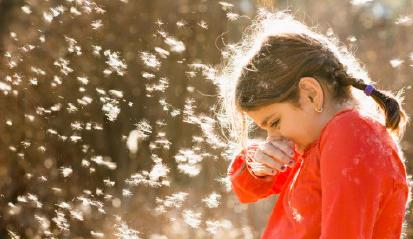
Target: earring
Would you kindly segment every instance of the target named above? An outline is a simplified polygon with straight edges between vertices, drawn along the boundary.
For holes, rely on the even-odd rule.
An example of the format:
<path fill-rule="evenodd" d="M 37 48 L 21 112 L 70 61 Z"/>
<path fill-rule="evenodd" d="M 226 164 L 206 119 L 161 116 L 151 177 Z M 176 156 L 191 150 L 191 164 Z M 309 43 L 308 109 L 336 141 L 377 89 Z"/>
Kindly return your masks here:
<path fill-rule="evenodd" d="M 322 108 L 319 109 L 315 108 L 314 110 L 317 112 L 321 113 L 323 110 Z"/>

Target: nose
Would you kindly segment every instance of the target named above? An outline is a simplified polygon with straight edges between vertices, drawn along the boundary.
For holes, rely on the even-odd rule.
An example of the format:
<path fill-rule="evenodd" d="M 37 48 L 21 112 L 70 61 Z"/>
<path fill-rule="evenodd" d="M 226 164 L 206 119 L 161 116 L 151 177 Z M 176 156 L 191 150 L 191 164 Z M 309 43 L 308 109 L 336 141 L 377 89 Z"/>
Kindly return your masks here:
<path fill-rule="evenodd" d="M 269 141 L 280 139 L 283 138 L 282 136 L 278 135 L 272 135 L 268 134 L 266 139 L 267 143 Z"/>

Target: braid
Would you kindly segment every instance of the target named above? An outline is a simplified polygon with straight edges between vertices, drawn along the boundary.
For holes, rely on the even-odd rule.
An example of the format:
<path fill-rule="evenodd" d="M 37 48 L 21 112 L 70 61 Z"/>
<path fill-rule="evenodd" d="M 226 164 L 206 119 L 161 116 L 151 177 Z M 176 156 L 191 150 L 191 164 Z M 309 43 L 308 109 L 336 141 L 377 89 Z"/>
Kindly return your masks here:
<path fill-rule="evenodd" d="M 402 120 L 406 118 L 406 115 L 404 111 L 401 107 L 400 100 L 395 96 L 389 92 L 384 91 L 373 88 L 370 95 L 376 102 L 384 112 L 386 121 L 386 127 L 394 131 L 400 136 L 404 133 L 400 132 L 405 130 L 403 129 L 399 129 L 399 125 Z M 354 80 L 353 86 L 359 89 L 364 91 L 368 85 L 361 80 Z"/>
<path fill-rule="evenodd" d="M 385 115 L 385 126 L 395 133 L 400 138 L 403 136 L 406 124 L 408 120 L 407 116 L 401 105 L 402 100 L 397 97 L 399 96 L 394 96 L 391 92 L 387 91 L 380 90 L 374 87 L 372 83 L 366 84 L 364 80 L 352 77 L 348 74 L 344 65 L 334 56 L 328 58 L 325 62 L 326 64 L 326 72 L 331 78 L 333 80 L 333 84 L 337 87 L 343 87 L 352 86 L 360 90 L 364 91 L 366 95 L 371 96 L 380 107 L 383 111 Z M 332 53 L 328 54 L 331 56 Z"/>

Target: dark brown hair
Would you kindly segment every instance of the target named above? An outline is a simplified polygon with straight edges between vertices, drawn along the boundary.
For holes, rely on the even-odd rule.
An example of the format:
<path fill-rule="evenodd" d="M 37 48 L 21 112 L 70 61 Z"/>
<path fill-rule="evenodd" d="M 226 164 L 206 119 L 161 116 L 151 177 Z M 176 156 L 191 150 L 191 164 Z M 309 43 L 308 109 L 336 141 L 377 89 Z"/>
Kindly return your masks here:
<path fill-rule="evenodd" d="M 274 14 L 262 11 L 254 25 L 253 33 L 261 33 L 246 39 L 231 52 L 247 50 L 243 62 L 232 60 L 230 66 L 239 70 L 228 71 L 235 84 L 234 88 L 227 88 L 222 90 L 238 111 L 249 111 L 276 102 L 289 102 L 298 107 L 298 83 L 301 78 L 307 76 L 313 77 L 319 81 L 323 88 L 328 88 L 331 92 L 334 100 L 338 103 L 343 103 L 355 98 L 353 89 L 357 89 L 363 92 L 368 84 L 374 85 L 363 68 L 352 54 L 332 36 L 328 37 L 319 33 L 315 29 L 311 29 L 295 19 L 291 15 L 284 12 L 278 12 Z M 402 100 L 400 94 L 394 95 L 389 91 L 381 90 L 375 87 L 371 95 L 384 114 L 385 126 L 400 139 L 404 133 L 406 124 L 409 120 L 401 104 Z M 245 115 L 241 117 L 245 128 Z M 235 58 L 241 56 L 234 53 Z M 246 49 L 247 44 L 253 45 Z M 369 97 L 363 93 L 362 97 Z"/>

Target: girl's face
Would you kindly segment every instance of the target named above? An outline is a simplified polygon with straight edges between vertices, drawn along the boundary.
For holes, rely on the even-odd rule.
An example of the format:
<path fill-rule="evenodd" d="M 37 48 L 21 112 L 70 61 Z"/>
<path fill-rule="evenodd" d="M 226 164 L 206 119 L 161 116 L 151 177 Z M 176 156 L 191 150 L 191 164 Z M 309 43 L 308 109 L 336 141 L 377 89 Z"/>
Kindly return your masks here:
<path fill-rule="evenodd" d="M 317 138 L 320 128 L 319 121 L 319 117 L 313 108 L 307 108 L 299 109 L 290 103 L 273 103 L 273 104 L 261 107 L 257 110 L 246 112 L 248 116 L 252 118 L 256 125 L 267 131 L 268 139 L 281 137 L 292 141 L 296 144 L 297 150 L 301 152 L 310 143 Z"/>
<path fill-rule="evenodd" d="M 302 77 L 298 85 L 299 89 L 299 108 L 288 102 L 274 103 L 261 107 L 255 110 L 245 112 L 255 123 L 259 127 L 267 131 L 268 139 L 281 137 L 294 142 L 298 151 L 302 152 L 305 148 L 319 137 L 321 131 L 328 121 L 339 111 L 344 109 L 344 105 L 338 105 L 332 102 L 329 90 L 325 90 L 317 80 L 311 77 Z M 320 108 L 324 109 L 321 113 L 314 110 Z"/>

